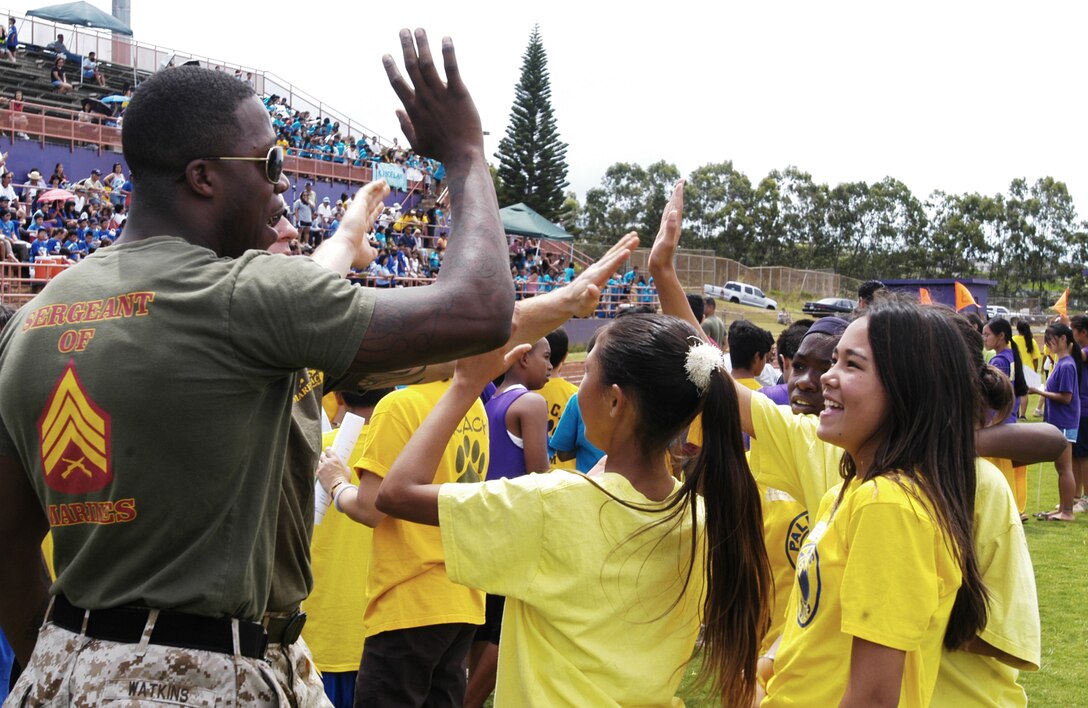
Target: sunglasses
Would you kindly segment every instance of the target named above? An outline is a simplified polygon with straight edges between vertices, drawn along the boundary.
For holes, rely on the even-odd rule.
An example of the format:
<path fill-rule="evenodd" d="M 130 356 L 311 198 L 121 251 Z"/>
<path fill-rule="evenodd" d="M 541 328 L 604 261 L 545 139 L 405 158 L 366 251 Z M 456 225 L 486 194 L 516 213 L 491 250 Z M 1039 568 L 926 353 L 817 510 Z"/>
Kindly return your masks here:
<path fill-rule="evenodd" d="M 265 173 L 265 177 L 271 184 L 278 184 L 283 174 L 284 170 L 285 155 L 283 147 L 279 145 L 274 145 L 269 150 L 265 157 L 235 157 L 231 156 L 221 157 L 206 157 L 200 159 L 209 160 L 247 161 L 264 162 Z"/>

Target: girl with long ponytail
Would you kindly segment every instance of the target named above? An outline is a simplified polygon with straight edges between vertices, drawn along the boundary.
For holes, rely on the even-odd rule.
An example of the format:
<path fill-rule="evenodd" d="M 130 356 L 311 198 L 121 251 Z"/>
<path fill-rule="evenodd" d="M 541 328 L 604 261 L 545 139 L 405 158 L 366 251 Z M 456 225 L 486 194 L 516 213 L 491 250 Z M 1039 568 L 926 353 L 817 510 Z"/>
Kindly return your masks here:
<path fill-rule="evenodd" d="M 1013 411 L 1007 418 L 1005 422 L 1014 423 L 1017 419 L 1017 411 L 1019 407 L 1019 398 L 1028 394 L 1021 356 L 1013 341 L 1012 329 L 1010 323 L 1006 319 L 997 317 L 990 320 L 983 328 L 983 341 L 986 348 L 994 350 L 995 354 L 989 363 L 1005 373 L 1012 383 L 1014 392 L 1018 398 Z"/>
<path fill-rule="evenodd" d="M 625 315 L 599 331 L 578 396 L 587 439 L 608 454 L 603 473 L 595 477 L 561 471 L 469 484 L 431 484 L 439 458 L 475 397 L 505 366 L 501 352 L 458 362 L 453 383 L 398 457 L 380 486 L 377 509 L 395 517 L 441 527 L 447 574 L 453 581 L 507 597 L 499 654 L 497 705 L 670 705 L 703 625 L 701 672 L 724 706 L 749 705 L 754 694 L 756 658 L 768 622 L 769 576 L 758 493 L 745 459 L 735 393 L 720 351 L 702 341 L 699 329 L 668 315 Z M 666 460 L 669 447 L 701 411 L 706 432 L 702 451 L 681 482 L 672 476 Z"/>
<path fill-rule="evenodd" d="M 1035 341 L 1031 326 L 1027 321 L 1021 319 L 1016 326 L 1017 334 L 1013 336 L 1013 343 L 1021 356 L 1024 366 L 1040 374 L 1040 365 L 1043 357 L 1040 349 Z M 1019 418 L 1027 420 L 1028 396 L 1024 395 L 1019 402 Z"/>

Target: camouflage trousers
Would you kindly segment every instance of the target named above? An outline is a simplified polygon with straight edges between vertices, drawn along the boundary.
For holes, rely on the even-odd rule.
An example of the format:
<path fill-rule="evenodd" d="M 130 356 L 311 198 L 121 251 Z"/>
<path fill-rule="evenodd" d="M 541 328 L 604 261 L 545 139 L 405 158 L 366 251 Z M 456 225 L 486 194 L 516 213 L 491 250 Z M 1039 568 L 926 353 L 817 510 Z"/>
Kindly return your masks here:
<path fill-rule="evenodd" d="M 314 664 L 311 650 L 300 636 L 295 642 L 289 645 L 270 644 L 266 656 L 271 665 L 273 675 L 280 688 L 286 695 L 288 703 L 292 708 L 332 708 L 332 704 L 325 694 L 323 682 Z"/>
<path fill-rule="evenodd" d="M 24 671 L 4 704 L 4 708 L 20 708 L 24 706 L 73 706 L 78 707 L 103 706 L 162 708 L 166 706 L 287 706 L 287 701 L 275 680 L 268 662 L 237 655 L 148 644 L 149 631 L 145 631 L 144 642 L 132 644 L 95 639 L 46 623 L 40 631 L 30 664 Z"/>

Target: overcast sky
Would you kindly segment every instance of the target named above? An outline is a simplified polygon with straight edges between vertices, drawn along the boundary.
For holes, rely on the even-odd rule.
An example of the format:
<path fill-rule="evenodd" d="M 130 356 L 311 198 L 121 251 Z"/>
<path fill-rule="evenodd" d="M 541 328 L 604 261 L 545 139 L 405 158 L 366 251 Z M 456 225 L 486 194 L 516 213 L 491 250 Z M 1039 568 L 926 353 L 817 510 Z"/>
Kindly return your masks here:
<path fill-rule="evenodd" d="M 611 163 L 671 161 L 685 174 L 705 163 L 729 160 L 756 182 L 772 169 L 795 165 L 828 184 L 896 176 L 923 200 L 933 189 L 990 194 L 1006 190 L 1012 178 L 1052 176 L 1067 183 L 1083 219 L 1088 217 L 1088 153 L 1082 133 L 1085 120 L 1085 4 L 1068 2 L 693 2 L 619 4 L 586 2 L 505 3 L 416 0 L 389 3 L 186 0 L 178 3 L 132 0 L 132 23 L 137 39 L 275 73 L 385 136 L 400 135 L 393 112 L 397 102 L 381 68 L 381 54 L 399 52 L 397 29 L 423 25 L 436 43 L 443 34 L 454 38 L 463 76 L 478 104 L 492 156 L 504 133 L 523 54 L 534 23 L 539 23 L 549 62 L 554 107 L 561 138 L 569 144 L 570 183 L 582 199 Z M 16 12 L 47 3 L 6 3 Z M 109 0 L 91 0 L 109 12 Z"/>

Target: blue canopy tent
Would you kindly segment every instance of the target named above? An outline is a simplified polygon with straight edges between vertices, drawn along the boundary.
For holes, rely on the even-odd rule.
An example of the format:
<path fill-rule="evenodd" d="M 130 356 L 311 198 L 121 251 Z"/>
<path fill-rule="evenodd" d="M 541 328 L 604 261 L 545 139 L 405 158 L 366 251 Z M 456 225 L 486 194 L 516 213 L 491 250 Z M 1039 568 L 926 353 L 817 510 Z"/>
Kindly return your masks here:
<path fill-rule="evenodd" d="M 559 226 L 549 221 L 524 203 L 520 203 L 500 209 L 500 216 L 506 233 L 508 234 L 561 241 L 572 241 L 574 237 Z"/>
<path fill-rule="evenodd" d="M 76 2 L 67 3 L 39 8 L 28 11 L 27 15 L 59 23 L 107 30 L 117 34 L 132 36 L 133 32 L 130 27 L 111 15 L 86 2 L 81 0 Z"/>

